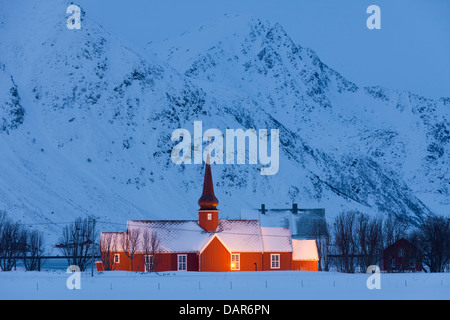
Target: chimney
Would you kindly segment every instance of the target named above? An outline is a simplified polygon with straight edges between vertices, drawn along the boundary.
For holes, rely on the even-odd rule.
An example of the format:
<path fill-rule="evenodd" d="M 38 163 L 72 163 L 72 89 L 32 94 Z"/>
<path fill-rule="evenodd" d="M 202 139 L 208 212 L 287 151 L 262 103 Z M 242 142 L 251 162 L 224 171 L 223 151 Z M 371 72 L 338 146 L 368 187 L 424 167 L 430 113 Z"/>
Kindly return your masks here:
<path fill-rule="evenodd" d="M 215 197 L 212 178 L 210 160 L 208 155 L 206 160 L 205 173 L 204 178 L 203 191 L 202 195 L 198 201 L 200 208 L 198 211 L 199 219 L 198 224 L 205 230 L 209 232 L 214 232 L 217 227 L 219 222 L 217 206 L 219 202 L 217 198 Z"/>

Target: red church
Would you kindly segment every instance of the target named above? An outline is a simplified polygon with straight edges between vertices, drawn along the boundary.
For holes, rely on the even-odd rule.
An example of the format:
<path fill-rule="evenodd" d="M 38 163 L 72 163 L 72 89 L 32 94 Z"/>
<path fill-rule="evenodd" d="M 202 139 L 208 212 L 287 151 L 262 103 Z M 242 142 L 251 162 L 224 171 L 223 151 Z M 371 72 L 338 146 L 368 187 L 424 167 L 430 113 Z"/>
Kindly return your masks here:
<path fill-rule="evenodd" d="M 101 232 L 100 242 L 102 261 L 97 262 L 97 270 L 104 270 L 153 271 L 157 272 L 168 271 L 215 271 L 219 272 L 234 271 L 289 270 L 299 270 L 318 271 L 318 254 L 315 240 L 307 239 L 292 239 L 290 228 L 282 227 L 262 227 L 259 220 L 219 220 L 218 200 L 215 196 L 210 165 L 207 160 L 205 171 L 203 193 L 199 200 L 198 220 L 128 220 L 126 232 Z"/>

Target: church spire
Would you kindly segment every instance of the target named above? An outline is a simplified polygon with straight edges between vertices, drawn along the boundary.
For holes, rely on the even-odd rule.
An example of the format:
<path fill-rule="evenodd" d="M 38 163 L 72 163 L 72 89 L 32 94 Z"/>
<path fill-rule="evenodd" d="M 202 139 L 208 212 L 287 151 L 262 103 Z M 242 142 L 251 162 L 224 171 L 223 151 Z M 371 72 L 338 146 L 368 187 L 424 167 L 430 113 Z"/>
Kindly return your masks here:
<path fill-rule="evenodd" d="M 204 178 L 203 191 L 202 195 L 198 201 L 200 208 L 198 211 L 199 220 L 198 221 L 199 225 L 207 232 L 215 232 L 215 231 L 219 224 L 219 220 L 217 206 L 219 202 L 217 198 L 215 197 L 214 192 L 211 169 L 209 154 L 206 161 L 205 172 Z"/>
<path fill-rule="evenodd" d="M 200 206 L 200 210 L 217 210 L 216 208 L 219 202 L 214 193 L 214 189 L 213 184 L 211 170 L 210 159 L 209 154 L 207 156 L 205 170 L 203 189 L 202 195 L 198 201 L 198 203 Z"/>

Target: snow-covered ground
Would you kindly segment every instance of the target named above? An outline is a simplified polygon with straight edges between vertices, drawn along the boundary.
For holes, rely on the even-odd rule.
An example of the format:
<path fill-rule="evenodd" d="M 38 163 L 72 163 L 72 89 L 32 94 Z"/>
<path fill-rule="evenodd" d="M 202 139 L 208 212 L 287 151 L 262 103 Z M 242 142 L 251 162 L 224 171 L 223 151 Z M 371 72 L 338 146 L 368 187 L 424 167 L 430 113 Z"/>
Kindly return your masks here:
<path fill-rule="evenodd" d="M 62 270 L 49 270 L 40 272 L 26 272 L 22 271 L 0 272 L 0 299 L 135 299 L 158 300 L 276 300 L 327 299 L 368 299 L 422 300 L 429 299 L 449 300 L 450 296 L 450 273 L 426 274 L 428 273 L 380 274 L 380 289 L 368 289 L 366 283 L 371 274 L 346 274 L 331 272 L 274 271 L 264 272 L 243 272 L 223 273 L 171 272 L 156 274 L 117 271 L 113 272 L 94 273 L 92 278 L 90 271 L 80 273 L 80 289 L 68 289 L 66 280 L 74 274 L 69 274 Z"/>

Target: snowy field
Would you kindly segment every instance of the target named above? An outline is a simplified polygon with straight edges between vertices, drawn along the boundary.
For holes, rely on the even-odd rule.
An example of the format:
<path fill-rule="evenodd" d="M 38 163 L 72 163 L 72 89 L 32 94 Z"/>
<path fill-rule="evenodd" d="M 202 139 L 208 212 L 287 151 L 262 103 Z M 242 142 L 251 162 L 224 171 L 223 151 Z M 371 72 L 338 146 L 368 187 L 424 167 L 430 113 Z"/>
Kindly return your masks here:
<path fill-rule="evenodd" d="M 408 300 L 415 299 L 425 300 L 429 299 L 448 300 L 450 296 L 450 273 L 429 274 L 425 273 L 380 274 L 380 289 L 368 289 L 366 283 L 371 274 L 346 274 L 330 272 L 301 272 L 297 271 L 212 273 L 182 272 L 171 272 L 156 274 L 117 271 L 113 272 L 95 272 L 92 278 L 90 271 L 78 273 L 80 289 L 68 290 L 67 279 L 75 274 L 69 274 L 61 270 L 49 270 L 40 272 L 26 272 L 22 271 L 0 272 L 0 299 L 41 299 L 45 300 L 74 299 L 125 299 L 168 300 L 254 300 L 351 299 L 363 300 L 382 299 Z M 72 284 L 77 283 L 72 276 Z"/>

